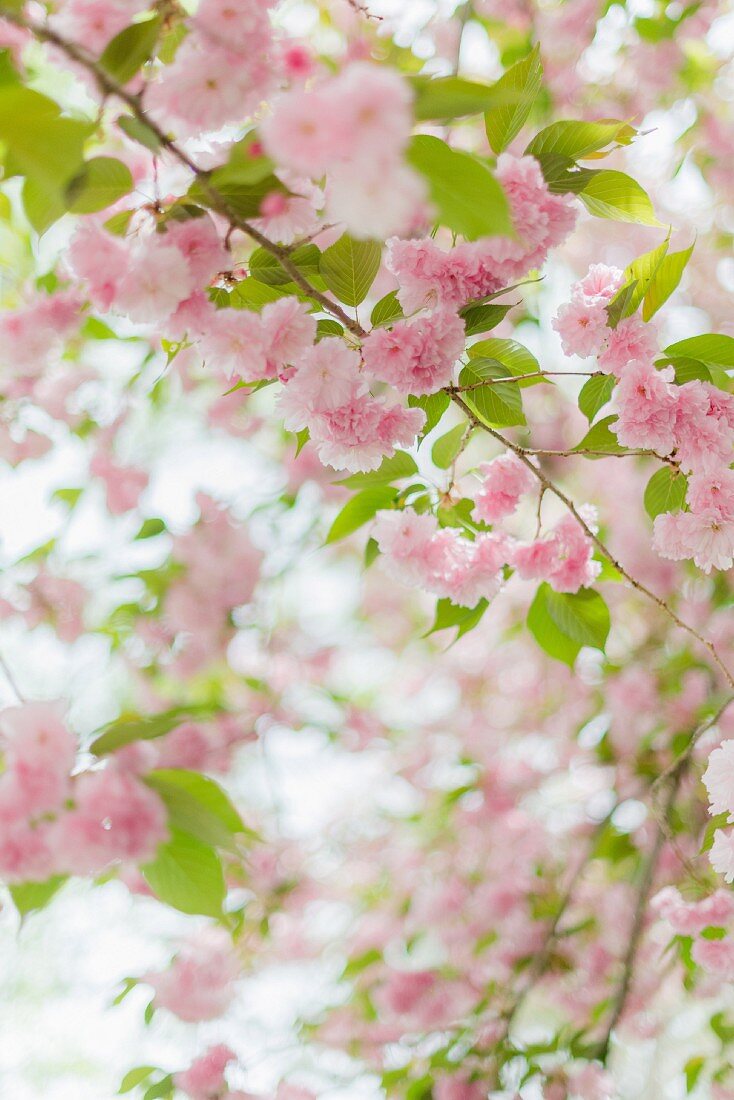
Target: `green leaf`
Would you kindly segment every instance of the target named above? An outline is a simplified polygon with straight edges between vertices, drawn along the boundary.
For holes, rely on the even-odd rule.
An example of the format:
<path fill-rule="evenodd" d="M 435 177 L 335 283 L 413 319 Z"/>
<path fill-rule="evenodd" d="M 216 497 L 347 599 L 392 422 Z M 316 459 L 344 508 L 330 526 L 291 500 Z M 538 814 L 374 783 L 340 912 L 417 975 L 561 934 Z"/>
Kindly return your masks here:
<path fill-rule="evenodd" d="M 131 1091 L 136 1087 L 149 1079 L 153 1073 L 157 1071 L 157 1067 L 151 1066 L 139 1066 L 133 1068 L 126 1073 L 122 1080 L 117 1094 L 123 1094 Z"/>
<path fill-rule="evenodd" d="M 573 161 L 584 158 L 614 143 L 628 145 L 637 132 L 626 122 L 615 120 L 585 122 L 572 120 L 559 120 L 540 131 L 527 146 L 525 152 L 538 157 L 542 154 L 550 154 Z"/>
<path fill-rule="evenodd" d="M 168 809 L 170 825 L 209 845 L 236 851 L 235 836 L 249 832 L 225 791 L 213 780 L 197 772 L 181 769 L 156 769 L 145 775 L 145 782 L 159 794 Z"/>
<path fill-rule="evenodd" d="M 43 909 L 61 888 L 67 880 L 67 876 L 56 875 L 43 882 L 29 882 L 10 886 L 9 889 L 13 902 L 21 917 L 24 917 L 31 912 Z"/>
<path fill-rule="evenodd" d="M 341 238 L 323 252 L 320 260 L 319 271 L 326 285 L 344 304 L 354 307 L 360 304 L 367 296 L 379 269 L 381 260 L 381 248 L 378 242 L 371 240 L 358 240 L 345 233 Z"/>
<path fill-rule="evenodd" d="M 156 859 L 141 866 L 141 871 L 154 894 L 163 902 L 187 914 L 208 916 L 217 918 L 222 916 L 226 889 L 221 863 L 213 848 L 187 833 L 174 827 L 171 831 L 171 839 L 159 847 Z"/>
<path fill-rule="evenodd" d="M 508 69 L 493 88 L 494 95 L 501 101 L 495 106 L 490 107 L 485 114 L 485 127 L 490 146 L 496 154 L 502 152 L 518 134 L 527 120 L 541 87 L 543 71 L 537 44 L 529 55 Z"/>
<path fill-rule="evenodd" d="M 455 640 L 457 640 L 476 626 L 483 616 L 490 603 L 483 597 L 475 607 L 469 608 L 455 604 L 446 597 L 437 601 L 434 621 L 426 636 L 447 628 L 458 627 Z"/>
<path fill-rule="evenodd" d="M 514 304 L 510 303 L 501 305 L 490 304 L 467 307 L 460 311 L 465 324 L 467 337 L 489 331 L 495 327 L 502 321 Z"/>
<path fill-rule="evenodd" d="M 581 588 L 577 593 L 558 593 L 548 586 L 545 596 L 546 607 L 549 615 L 561 633 L 580 645 L 589 646 L 603 650 L 610 628 L 610 619 L 609 610 L 603 598 L 593 589 Z"/>
<path fill-rule="evenodd" d="M 688 249 L 668 254 L 660 264 L 648 286 L 644 300 L 642 314 L 644 321 L 649 321 L 671 295 L 680 283 L 683 273 L 693 251 L 694 243 Z"/>
<path fill-rule="evenodd" d="M 710 1022 L 711 1029 L 721 1042 L 726 1045 L 734 1041 L 734 1024 L 727 1022 L 725 1012 L 719 1011 L 712 1016 Z"/>
<path fill-rule="evenodd" d="M 625 454 L 627 449 L 620 445 L 615 434 L 611 430 L 611 425 L 617 421 L 617 415 L 611 415 L 593 425 L 588 432 L 573 450 L 577 452 L 588 451 L 599 451 L 611 454 Z M 602 456 L 589 456 L 593 457 L 604 457 Z"/>
<path fill-rule="evenodd" d="M 626 303 L 621 315 L 623 317 L 631 316 L 642 301 L 662 264 L 666 256 L 669 240 L 669 236 L 661 245 L 635 259 L 625 270 L 625 284 L 634 284 L 634 288 Z"/>
<path fill-rule="evenodd" d="M 374 485 L 383 484 L 412 476 L 418 472 L 418 467 L 412 456 L 406 452 L 398 450 L 393 456 L 385 458 L 377 470 L 366 472 L 359 472 L 337 482 L 338 484 L 350 489 L 359 489 Z"/>
<path fill-rule="evenodd" d="M 464 422 L 452 428 L 437 440 L 433 445 L 431 454 L 433 463 L 438 467 L 444 469 L 449 467 L 457 456 L 466 432 L 467 426 Z"/>
<path fill-rule="evenodd" d="M 438 220 L 447 227 L 470 240 L 487 235 L 514 235 L 507 199 L 500 185 L 486 166 L 469 154 L 451 149 L 442 139 L 427 135 L 415 135 L 409 147 L 408 159 L 412 166 L 427 179 L 431 199 L 437 210 Z"/>
<path fill-rule="evenodd" d="M 143 1095 L 143 1100 L 170 1100 L 174 1093 L 173 1074 L 166 1074 L 161 1080 L 150 1086 Z"/>
<path fill-rule="evenodd" d="M 652 203 L 646 191 L 630 175 L 614 170 L 605 169 L 596 172 L 579 193 L 579 197 L 592 215 L 618 221 L 657 226 L 661 225 L 655 215 Z"/>
<path fill-rule="evenodd" d="M 653 475 L 647 485 L 644 495 L 644 505 L 649 516 L 653 519 L 660 514 L 673 511 L 678 511 L 682 508 L 685 501 L 687 486 L 687 479 L 684 475 L 668 466 L 664 466 Z"/>
<path fill-rule="evenodd" d="M 128 716 L 109 723 L 89 746 L 89 751 L 97 755 L 102 755 L 112 752 L 121 747 L 139 740 L 148 740 L 162 737 L 186 721 L 210 717 L 213 709 L 207 706 L 177 707 L 153 716 Z"/>
<path fill-rule="evenodd" d="M 351 498 L 344 506 L 334 520 L 328 533 L 326 540 L 327 544 L 340 540 L 357 530 L 374 517 L 379 510 L 389 508 L 396 496 L 396 490 L 390 485 L 378 485 L 363 490 Z"/>
<path fill-rule="evenodd" d="M 34 178 L 26 178 L 23 183 L 22 198 L 24 211 L 32 227 L 40 236 L 66 213 L 66 208 L 61 191 L 39 184 Z"/>
<path fill-rule="evenodd" d="M 566 635 L 558 626 L 550 614 L 548 606 L 548 593 L 552 592 L 549 585 L 544 583 L 539 586 L 528 612 L 527 623 L 529 629 L 539 645 L 548 655 L 572 667 L 581 648 L 581 644 Z"/>
<path fill-rule="evenodd" d="M 408 398 L 409 407 L 422 409 L 426 415 L 426 420 L 421 433 L 421 441 L 440 421 L 451 402 L 450 397 L 445 393 L 441 391 L 437 393 L 418 397 L 412 394 Z"/>
<path fill-rule="evenodd" d="M 250 257 L 248 263 L 251 276 L 256 280 L 271 287 L 281 287 L 292 283 L 292 277 L 282 266 L 276 257 L 264 248 L 257 248 Z M 289 255 L 289 259 L 298 269 L 301 274 L 308 278 L 319 273 L 319 267 L 322 256 L 320 250 L 316 245 L 310 243 L 298 247 Z"/>
<path fill-rule="evenodd" d="M 611 399 L 615 384 L 615 376 L 599 374 L 589 378 L 580 391 L 578 402 L 579 408 L 590 423 L 594 418 L 599 410 Z"/>
<path fill-rule="evenodd" d="M 615 329 L 624 317 L 629 304 L 634 297 L 637 286 L 637 279 L 623 285 L 611 300 L 606 307 L 607 319 L 608 327 Z"/>
<path fill-rule="evenodd" d="M 134 116 L 128 115 L 122 115 L 117 118 L 117 125 L 129 138 L 153 152 L 158 152 L 161 143 L 157 133 L 146 123 Z"/>
<path fill-rule="evenodd" d="M 80 172 L 75 175 L 66 188 L 67 207 L 72 213 L 87 214 L 102 210 L 112 205 L 133 188 L 133 179 L 129 168 L 122 162 L 112 157 L 100 156 L 86 161 Z"/>
<path fill-rule="evenodd" d="M 5 162 L 6 176 L 21 175 L 33 179 L 37 186 L 58 193 L 78 170 L 82 161 L 83 144 L 94 130 L 93 124 L 70 118 L 60 117 L 58 105 L 49 98 L 22 86 L 4 85 L 0 87 L 0 140 L 8 147 Z"/>
<path fill-rule="evenodd" d="M 709 852 L 713 844 L 716 832 L 720 829 L 724 829 L 730 824 L 729 819 L 730 815 L 726 812 L 722 812 L 711 817 L 706 826 L 702 842 L 701 853 Z"/>
<path fill-rule="evenodd" d="M 165 532 L 167 529 L 166 523 L 163 519 L 155 517 L 146 518 L 135 536 L 135 540 L 142 540 L 153 537 Z"/>
<path fill-rule="evenodd" d="M 462 393 L 462 400 L 484 423 L 494 427 L 502 427 L 526 424 L 519 384 L 513 382 L 493 381 L 489 384 L 482 386 L 477 384 L 510 376 L 506 367 L 494 359 L 472 359 L 469 365 L 462 369 L 459 380 L 461 386 L 477 386 L 477 388 Z"/>
<path fill-rule="evenodd" d="M 125 84 L 132 79 L 144 63 L 150 59 L 155 49 L 163 21 L 162 17 L 158 16 L 132 24 L 116 35 L 106 46 L 99 60 L 100 67 L 119 83 Z"/>
<path fill-rule="evenodd" d="M 485 110 L 495 102 L 495 85 L 487 85 L 453 76 L 434 78 L 418 75 L 409 78 L 415 93 L 414 109 L 416 121 L 436 120 L 445 121 L 479 113 Z"/>
<path fill-rule="evenodd" d="M 395 291 L 391 291 L 378 301 L 374 307 L 371 314 L 371 326 L 377 327 L 386 325 L 403 318 L 404 314 Z"/>
<path fill-rule="evenodd" d="M 233 308 L 245 308 L 260 312 L 263 306 L 284 296 L 284 291 L 277 289 L 254 277 L 248 277 L 239 282 L 232 290 L 229 296 L 228 305 Z"/>
<path fill-rule="evenodd" d="M 268 195 L 274 193 L 287 194 L 288 190 L 279 178 L 272 174 L 260 179 L 249 182 L 231 178 L 228 168 L 224 167 L 216 170 L 208 177 L 200 175 L 190 186 L 187 196 L 193 203 L 243 218 L 257 217 L 260 213 L 263 200 Z"/>
<path fill-rule="evenodd" d="M 513 339 L 503 338 L 492 338 L 474 343 L 468 350 L 470 359 L 484 358 L 496 360 L 506 368 L 510 375 L 517 377 L 528 374 L 535 374 L 540 372 L 540 366 L 534 355 L 523 345 Z M 523 387 L 544 383 L 543 378 L 523 380 L 517 384 Z"/>
<path fill-rule="evenodd" d="M 674 357 L 689 357 L 700 361 L 708 367 L 734 368 L 734 337 L 721 334 L 704 334 L 679 341 L 665 348 L 664 352 L 666 356 Z"/>

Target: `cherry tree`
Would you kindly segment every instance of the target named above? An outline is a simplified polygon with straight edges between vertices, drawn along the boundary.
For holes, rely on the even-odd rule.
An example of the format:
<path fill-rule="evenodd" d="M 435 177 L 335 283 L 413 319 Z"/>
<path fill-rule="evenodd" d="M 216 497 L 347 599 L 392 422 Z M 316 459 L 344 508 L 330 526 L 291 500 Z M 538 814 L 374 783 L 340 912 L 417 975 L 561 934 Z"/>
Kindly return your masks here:
<path fill-rule="evenodd" d="M 654 5 L 474 1 L 417 13 L 415 5 L 247 0 L 3 0 L 0 4 L 0 249 L 4 258 L 0 446 L 7 467 L 48 471 L 54 531 L 30 552 L 6 557 L 0 606 L 7 637 L 50 638 L 61 653 L 98 645 L 116 686 L 95 726 L 71 688 L 59 699 L 0 642 L 0 662 L 13 702 L 0 711 L 0 871 L 16 921 L 32 921 L 77 880 L 129 890 L 137 905 L 184 913 L 191 926 L 166 966 L 128 976 L 109 1001 L 144 995 L 145 1023 L 167 1015 L 192 1026 L 191 1060 L 130 1066 L 118 1090 L 145 1099 L 235 1100 L 263 1095 L 246 1055 L 223 1041 L 198 1045 L 196 1025 L 224 1020 L 250 982 L 288 963 L 325 976 L 323 995 L 294 1023 L 292 1049 L 268 1095 L 284 1100 L 355 1094 L 430 1100 L 603 1098 L 651 1095 L 734 1096 L 730 986 L 734 965 L 734 631 L 728 573 L 734 563 L 734 336 L 731 330 L 731 17 L 715 3 Z M 318 735 L 326 760 L 348 757 L 374 779 L 372 797 L 349 799 L 307 840 L 285 825 L 268 749 L 281 729 Z M 359 596 L 331 632 L 301 613 L 291 584 L 312 566 L 329 592 L 341 576 L 358 577 Z M 252 468 L 248 492 L 233 492 L 227 475 L 199 485 L 180 518 L 165 506 L 190 451 Z M 679 1044 L 646 1092 L 626 1077 L 629 1062 L 673 1043 L 686 1013 L 695 1013 L 693 1044 Z M 257 767 L 269 777 L 266 798 L 241 781 Z M 91 514 L 108 537 L 85 541 Z"/>

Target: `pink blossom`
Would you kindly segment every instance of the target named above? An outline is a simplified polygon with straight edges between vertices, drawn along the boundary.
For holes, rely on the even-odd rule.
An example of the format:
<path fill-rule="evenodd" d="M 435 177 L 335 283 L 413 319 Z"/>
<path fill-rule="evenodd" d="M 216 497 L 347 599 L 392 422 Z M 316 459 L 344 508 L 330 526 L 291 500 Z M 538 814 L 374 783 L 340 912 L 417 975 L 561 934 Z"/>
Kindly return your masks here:
<path fill-rule="evenodd" d="M 556 591 L 572 593 L 590 585 L 597 577 L 601 567 L 599 563 L 593 560 L 593 543 L 573 517 L 567 514 L 558 523 L 549 536 L 526 544 L 518 544 L 513 551 L 512 562 L 522 579 L 545 579 Z M 587 520 L 593 530 L 593 520 Z"/>
<path fill-rule="evenodd" d="M 723 468 L 709 473 L 695 473 L 688 479 L 687 502 L 692 512 L 700 512 L 718 516 L 721 520 L 734 520 L 734 470 Z"/>
<path fill-rule="evenodd" d="M 297 89 L 282 96 L 275 105 L 272 115 L 261 127 L 262 139 L 269 154 L 280 165 L 302 175 L 316 177 L 339 164 L 360 162 L 362 168 L 382 158 L 396 156 L 406 145 L 412 129 L 411 94 L 408 84 L 398 73 L 369 63 L 357 62 L 344 68 L 339 75 L 325 80 L 307 92 Z"/>
<path fill-rule="evenodd" d="M 675 447 L 676 399 L 672 385 L 673 375 L 672 367 L 658 372 L 652 365 L 639 361 L 628 365 L 615 391 L 616 404 L 619 410 L 619 417 L 612 427 L 624 447 L 649 449 L 667 456 Z"/>
<path fill-rule="evenodd" d="M 67 796 L 69 789 L 69 777 L 74 765 L 76 754 L 76 739 L 64 724 L 61 704 L 56 703 L 32 702 L 0 710 L 0 733 L 3 737 L 6 770 L 0 779 L 0 790 L 5 808 L 12 804 L 17 816 L 29 817 L 59 809 Z"/>
<path fill-rule="evenodd" d="M 734 881 L 734 830 L 726 831 L 718 828 L 714 834 L 714 839 L 709 854 L 709 859 L 713 869 L 724 876 L 726 882 L 730 883 Z"/>
<path fill-rule="evenodd" d="M 603 264 L 594 264 L 589 267 L 587 275 L 575 285 L 574 292 L 588 299 L 595 300 L 600 300 L 606 303 L 610 302 L 621 288 L 624 282 L 624 274 L 621 269 Z"/>
<path fill-rule="evenodd" d="M 681 935 L 694 935 L 707 927 L 727 925 L 734 915 L 734 898 L 730 892 L 719 889 L 709 896 L 698 901 L 689 903 L 685 902 L 677 888 L 670 886 L 660 891 L 651 901 L 651 906 L 661 917 L 669 922 L 675 932 Z"/>
<path fill-rule="evenodd" d="M 227 1010 L 234 996 L 234 983 L 239 975 L 239 964 L 228 935 L 221 929 L 209 928 L 191 939 L 174 958 L 169 968 L 161 972 L 148 972 L 142 977 L 155 991 L 155 1007 L 166 1009 L 182 1020 L 192 1023 L 218 1018 Z"/>
<path fill-rule="evenodd" d="M 464 348 L 465 332 L 463 321 L 456 314 L 444 308 L 433 313 L 410 321 L 398 321 L 391 329 L 377 328 L 368 335 L 363 344 L 363 357 L 366 369 L 377 378 L 392 385 L 401 393 L 426 394 L 435 392 L 451 381 L 454 365 Z"/>
<path fill-rule="evenodd" d="M 229 123 L 240 123 L 255 110 L 272 88 L 275 74 L 270 53 L 271 38 L 264 21 L 257 27 L 245 52 L 229 41 L 221 45 L 199 39 L 198 35 L 191 35 L 179 48 L 173 63 L 163 66 L 158 80 L 149 84 L 146 91 L 146 107 L 157 122 L 185 136 L 217 131 Z"/>
<path fill-rule="evenodd" d="M 650 364 L 658 351 L 658 337 L 654 325 L 642 322 L 638 316 L 634 315 L 619 322 L 616 328 L 609 330 L 604 351 L 599 355 L 598 362 L 601 369 L 619 378 L 623 376 L 628 366 L 632 364 Z"/>
<path fill-rule="evenodd" d="M 384 239 L 392 234 L 409 232 L 414 223 L 425 224 L 427 190 L 423 178 L 390 153 L 366 163 L 356 159 L 334 166 L 327 179 L 325 212 L 327 221 L 342 224 L 354 237 Z M 389 201 L 385 201 L 385 194 L 389 195 Z"/>
<path fill-rule="evenodd" d="M 120 239 L 115 237 L 100 227 L 85 221 L 78 226 L 71 241 L 68 253 L 68 263 L 74 273 L 86 282 L 92 302 L 101 309 L 108 310 L 113 303 L 117 295 L 119 285 L 127 269 L 127 249 Z"/>
<path fill-rule="evenodd" d="M 718 396 L 719 392 L 696 379 L 676 388 L 676 403 L 675 438 L 678 457 L 684 472 L 706 472 L 728 466 L 731 460 L 734 433 L 727 414 Z"/>
<path fill-rule="evenodd" d="M 159 797 L 130 774 L 109 766 L 102 770 L 84 773 L 75 780 L 73 795 L 75 808 L 61 815 L 54 828 L 54 840 L 59 868 L 74 874 L 96 874 L 112 862 L 120 859 L 144 863 L 154 858 L 158 847 L 168 836 L 166 809 Z"/>
<path fill-rule="evenodd" d="M 174 246 L 184 257 L 197 287 L 207 286 L 217 274 L 228 269 L 231 265 L 230 257 L 212 219 L 209 215 L 179 222 L 171 220 L 162 239 L 166 244 Z"/>
<path fill-rule="evenodd" d="M 517 507 L 521 496 L 532 488 L 534 483 L 533 474 L 517 456 L 508 451 L 489 462 L 480 466 L 479 470 L 482 480 L 480 488 L 475 494 L 475 505 L 473 513 L 475 519 L 490 524 L 494 523 L 512 514 Z"/>
<path fill-rule="evenodd" d="M 137 323 L 152 323 L 164 321 L 195 289 L 197 281 L 188 263 L 177 247 L 148 239 L 145 244 L 137 245 L 125 263 L 125 272 L 117 288 L 114 300 L 114 308 Z"/>
<path fill-rule="evenodd" d="M 90 465 L 90 473 L 104 481 L 106 490 L 107 506 L 112 514 L 120 515 L 136 507 L 140 496 L 148 484 L 148 474 L 142 469 L 117 463 L 103 450 L 99 450 L 92 458 Z"/>
<path fill-rule="evenodd" d="M 7 822 L 3 820 L 3 808 L 0 800 L 0 819 L 2 823 L 0 830 L 0 874 L 7 883 L 44 882 L 56 871 L 54 852 L 49 842 L 49 837 L 52 826 L 44 822 L 30 824 L 22 820 L 14 820 Z"/>
<path fill-rule="evenodd" d="M 272 240 L 288 245 L 301 238 L 312 236 L 320 226 L 321 220 L 318 212 L 324 207 L 324 195 L 322 189 L 314 185 L 309 179 L 284 171 L 280 171 L 280 177 L 288 188 L 290 194 L 275 192 L 265 198 L 260 208 L 260 217 L 254 220 L 254 225 Z"/>
<path fill-rule="evenodd" d="M 193 1100 L 216 1100 L 226 1087 L 224 1073 L 228 1064 L 236 1059 L 234 1052 L 226 1046 L 221 1044 L 209 1048 L 205 1053 L 193 1061 L 187 1070 L 174 1075 L 174 1084 Z"/>
<path fill-rule="evenodd" d="M 344 345 L 343 341 L 333 338 L 326 338 L 304 352 L 296 365 L 296 371 L 289 379 L 279 399 L 279 408 L 288 431 L 299 431 L 308 425 L 309 421 L 320 414 L 331 412 L 347 402 L 357 393 L 363 393 L 367 390 L 360 374 L 360 363 L 358 354 Z"/>
<path fill-rule="evenodd" d="M 734 739 L 724 740 L 710 755 L 707 768 L 703 776 L 703 782 L 707 789 L 712 814 L 718 814 L 723 813 L 734 814 Z"/>
<path fill-rule="evenodd" d="M 56 31 L 87 49 L 93 54 L 101 53 L 110 40 L 131 23 L 134 15 L 146 6 L 141 0 L 82 0 L 67 0 L 51 18 L 51 24 Z"/>
<path fill-rule="evenodd" d="M 599 299 L 574 298 L 560 307 L 551 326 L 560 334 L 563 350 L 566 355 L 576 355 L 583 358 L 598 354 L 610 332 L 607 324 L 608 318 L 604 301 Z"/>
<path fill-rule="evenodd" d="M 731 568 L 734 558 L 734 521 L 723 520 L 714 512 L 695 513 L 694 512 L 663 513 L 654 520 L 653 546 L 664 557 L 676 560 L 692 558 L 697 566 L 708 573 L 711 569 L 726 570 Z"/>
<path fill-rule="evenodd" d="M 727 938 L 719 940 L 713 940 L 699 939 L 694 942 L 691 953 L 694 961 L 705 970 L 716 975 L 722 980 L 731 981 L 734 977 L 734 940 Z"/>
<path fill-rule="evenodd" d="M 473 1081 L 461 1074 L 438 1078 L 433 1088 L 433 1097 L 437 1100 L 486 1100 L 486 1085 L 479 1080 Z"/>

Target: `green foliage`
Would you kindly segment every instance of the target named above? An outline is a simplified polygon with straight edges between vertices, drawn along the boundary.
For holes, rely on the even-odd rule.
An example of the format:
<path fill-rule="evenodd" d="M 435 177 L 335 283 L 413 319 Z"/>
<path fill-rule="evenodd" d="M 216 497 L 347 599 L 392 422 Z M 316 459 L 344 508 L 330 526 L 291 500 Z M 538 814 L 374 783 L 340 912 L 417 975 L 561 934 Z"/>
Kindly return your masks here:
<path fill-rule="evenodd" d="M 225 792 L 215 781 L 197 772 L 181 769 L 158 769 L 146 774 L 145 783 L 156 791 L 167 807 L 170 825 L 211 846 L 236 851 L 238 846 L 235 838 L 251 832 L 245 826 L 238 812 Z"/>
<path fill-rule="evenodd" d="M 155 50 L 163 22 L 162 16 L 153 17 L 130 25 L 119 33 L 108 43 L 99 60 L 100 67 L 118 83 L 125 84 L 132 79 L 145 62 L 149 61 Z"/>
<path fill-rule="evenodd" d="M 599 410 L 611 399 L 615 384 L 615 376 L 599 374 L 588 379 L 580 391 L 578 401 L 579 409 L 591 423 Z"/>
<path fill-rule="evenodd" d="M 319 271 L 328 289 L 332 291 L 341 302 L 352 307 L 358 306 L 367 296 L 379 269 L 381 258 L 381 247 L 378 242 L 371 240 L 356 240 L 346 233 L 322 253 L 320 260 Z"/>
<path fill-rule="evenodd" d="M 398 450 L 393 456 L 384 458 L 378 470 L 363 472 L 359 472 L 337 482 L 338 484 L 350 489 L 360 489 L 375 485 L 384 484 L 411 476 L 418 473 L 418 467 L 411 455 L 406 452 Z"/>
<path fill-rule="evenodd" d="M 259 247 L 251 254 L 248 264 L 252 278 L 270 287 L 284 287 L 293 284 L 291 275 L 283 267 L 278 258 L 266 249 Z M 289 255 L 289 259 L 303 276 L 311 280 L 314 275 L 318 275 L 320 264 L 323 258 L 321 253 L 316 245 L 309 243 L 298 247 Z M 244 280 L 236 289 L 240 288 L 248 280 Z"/>
<path fill-rule="evenodd" d="M 495 153 L 501 153 L 518 134 L 527 120 L 541 87 L 543 71 L 539 48 L 536 44 L 528 56 L 509 68 L 493 87 L 493 105 L 485 112 L 485 126 L 489 144 Z"/>
<path fill-rule="evenodd" d="M 409 78 L 415 94 L 414 107 L 416 121 L 425 121 L 429 120 L 444 121 L 478 114 L 492 106 L 495 101 L 496 85 L 487 85 L 452 76 L 435 78 L 419 75 Z"/>
<path fill-rule="evenodd" d="M 122 161 L 106 156 L 99 156 L 86 161 L 81 169 L 68 184 L 66 190 L 66 201 L 70 212 L 80 214 L 94 213 L 112 205 L 133 189 L 133 179 L 129 169 Z"/>
<path fill-rule="evenodd" d="M 488 167 L 470 154 L 451 149 L 441 138 L 425 135 L 417 135 L 412 139 L 408 152 L 408 159 L 412 166 L 426 178 L 431 198 L 436 208 L 439 222 L 470 240 L 487 235 L 514 235 L 506 195 Z"/>
<path fill-rule="evenodd" d="M 394 501 L 397 494 L 395 489 L 389 485 L 376 485 L 360 491 L 350 498 L 335 518 L 327 535 L 326 542 L 328 544 L 342 539 L 357 530 L 372 519 L 379 510 L 389 508 Z"/>
<path fill-rule="evenodd" d="M 128 115 L 122 115 L 117 120 L 117 125 L 128 137 L 155 153 L 160 149 L 160 140 L 156 132 L 146 123 L 134 116 Z"/>
<path fill-rule="evenodd" d="M 411 395 L 408 399 L 408 406 L 420 408 L 426 413 L 426 420 L 421 435 L 421 441 L 438 424 L 451 403 L 451 398 L 444 392 L 440 391 L 434 394 L 418 397 Z"/>
<path fill-rule="evenodd" d="M 565 159 L 570 162 L 587 157 L 612 145 L 616 147 L 629 144 L 637 133 L 628 123 L 616 120 L 592 121 L 558 120 L 540 131 L 527 146 L 525 152 L 538 157 L 551 155 Z"/>
<path fill-rule="evenodd" d="M 29 882 L 10 886 L 9 890 L 14 904 L 21 917 L 26 917 L 29 913 L 43 909 L 57 893 L 67 880 L 67 876 L 57 875 L 43 882 Z"/>
<path fill-rule="evenodd" d="M 649 321 L 671 295 L 679 285 L 686 266 L 693 252 L 694 243 L 688 249 L 666 255 L 660 264 L 648 286 L 643 305 L 642 315 L 644 321 Z"/>
<path fill-rule="evenodd" d="M 226 889 L 224 876 L 220 860 L 213 847 L 176 827 L 172 827 L 170 841 L 160 845 L 155 859 L 140 868 L 153 893 L 163 902 L 187 914 L 222 918 Z"/>
<path fill-rule="evenodd" d="M 108 724 L 91 743 L 88 750 L 97 755 L 104 755 L 135 741 L 155 739 L 164 736 L 185 721 L 210 717 L 213 709 L 207 706 L 197 707 L 185 706 L 175 708 L 147 717 L 136 715 L 125 716 Z"/>
<path fill-rule="evenodd" d="M 653 519 L 659 514 L 672 511 L 678 511 L 682 508 L 685 501 L 687 486 L 687 478 L 681 473 L 668 466 L 664 466 L 653 475 L 647 485 L 644 495 L 644 505 L 649 516 Z"/>
<path fill-rule="evenodd" d="M 474 608 L 467 608 L 453 603 L 448 599 L 444 598 L 437 601 L 434 621 L 426 636 L 441 630 L 450 628 L 457 627 L 455 641 L 478 625 L 489 605 L 487 599 L 481 599 Z"/>
<path fill-rule="evenodd" d="M 685 357 L 697 360 L 709 367 L 729 369 L 734 367 L 734 337 L 722 334 L 704 334 L 682 340 L 670 345 L 664 349 L 664 354 L 670 358 Z"/>
<path fill-rule="evenodd" d="M 522 399 L 519 384 L 495 380 L 512 377 L 506 366 L 495 359 L 472 358 L 470 364 L 462 369 L 459 380 L 461 386 L 476 386 L 477 388 L 463 392 L 462 399 L 481 421 L 492 427 L 502 427 L 526 424 L 522 406 Z"/>
<path fill-rule="evenodd" d="M 625 270 L 625 284 L 615 297 L 619 297 L 627 287 L 631 287 L 631 293 L 626 296 L 624 308 L 621 312 L 621 317 L 631 316 L 646 296 L 666 256 L 670 238 L 666 238 L 662 244 L 634 260 Z"/>
<path fill-rule="evenodd" d="M 641 185 L 630 176 L 620 171 L 604 169 L 594 173 L 578 194 L 580 199 L 591 213 L 598 217 L 653 226 L 661 225 L 655 215 L 652 203 L 647 193 Z"/>
<path fill-rule="evenodd" d="M 523 378 L 518 384 L 522 387 L 541 384 L 548 380 L 540 378 L 526 379 L 522 376 L 540 373 L 540 365 L 534 355 L 523 345 L 513 339 L 505 338 L 492 338 L 474 343 L 469 349 L 468 353 L 471 359 L 483 358 L 495 360 L 508 370 L 511 376 Z"/>
<path fill-rule="evenodd" d="M 434 465 L 440 468 L 446 469 L 454 462 L 460 450 L 467 428 L 466 424 L 462 423 L 453 427 L 433 443 L 431 455 Z"/>
<path fill-rule="evenodd" d="M 598 451 L 607 454 L 623 454 L 628 450 L 619 444 L 616 434 L 611 431 L 611 425 L 617 421 L 616 415 L 611 415 L 594 424 L 573 450 L 577 452 Z M 589 458 L 602 457 L 598 455 L 588 455 Z"/>
<path fill-rule="evenodd" d="M 465 323 L 467 337 L 489 331 L 498 325 L 512 308 L 514 304 L 486 304 L 467 307 L 461 310 L 461 315 Z"/>
<path fill-rule="evenodd" d="M 581 648 L 588 645 L 603 651 L 610 627 L 609 611 L 603 598 L 592 589 L 581 589 L 576 593 L 557 593 L 545 582 L 539 586 L 528 614 L 528 626 L 539 645 L 551 656 L 572 667 Z"/>
<path fill-rule="evenodd" d="M 131 1091 L 148 1080 L 157 1071 L 157 1067 L 151 1066 L 140 1066 L 130 1069 L 124 1076 L 118 1090 L 118 1094 L 124 1094 Z"/>
<path fill-rule="evenodd" d="M 378 301 L 374 307 L 371 314 L 371 323 L 373 327 L 377 327 L 390 324 L 404 317 L 403 311 L 397 298 L 397 292 L 391 291 Z"/>

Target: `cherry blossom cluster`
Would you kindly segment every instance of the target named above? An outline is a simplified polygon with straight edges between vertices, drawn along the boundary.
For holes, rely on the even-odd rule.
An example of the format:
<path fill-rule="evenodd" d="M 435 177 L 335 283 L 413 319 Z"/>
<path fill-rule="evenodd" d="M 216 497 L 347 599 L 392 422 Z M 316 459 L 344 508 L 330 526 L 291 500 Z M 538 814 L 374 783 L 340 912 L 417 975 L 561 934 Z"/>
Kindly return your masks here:
<path fill-rule="evenodd" d="M 621 270 L 595 264 L 584 279 L 574 286 L 571 301 L 560 309 L 554 323 L 567 354 L 597 357 L 600 370 L 615 376 L 614 405 L 619 413 L 612 427 L 621 445 L 655 452 L 658 456 L 671 459 L 681 474 L 690 474 L 686 492 L 687 511 L 661 513 L 654 522 L 654 545 L 661 555 L 676 560 L 691 558 L 704 571 L 729 569 L 734 561 L 734 472 L 730 468 L 734 446 L 734 397 L 709 382 L 696 379 L 677 385 L 674 367 L 653 363 L 659 341 L 654 327 L 633 315 L 610 328 L 608 307 L 625 280 Z"/>
<path fill-rule="evenodd" d="M 160 798 L 133 775 L 111 763 L 102 768 L 75 773 L 77 741 L 63 721 L 63 711 L 58 704 L 28 703 L 1 711 L 0 718 L 5 763 L 0 792 L 1 837 L 0 842 L 0 871 L 7 882 L 43 881 L 55 874 L 95 875 L 118 861 L 147 862 L 168 835 L 167 812 Z"/>

